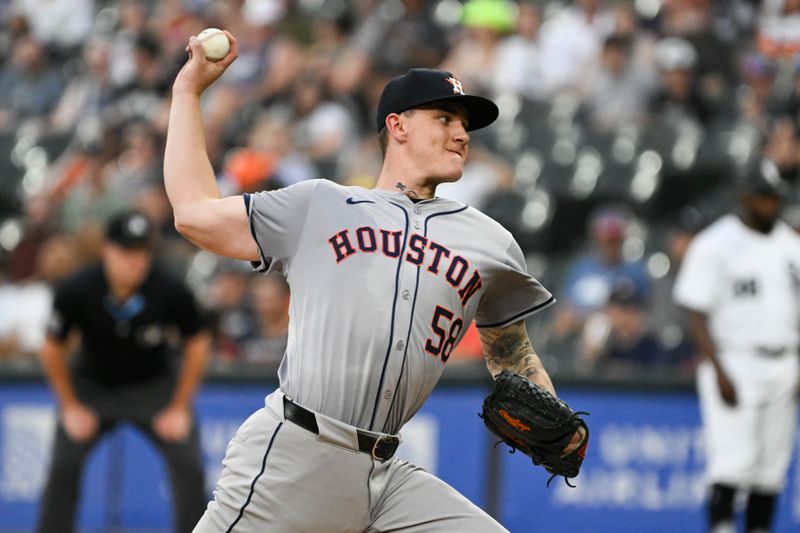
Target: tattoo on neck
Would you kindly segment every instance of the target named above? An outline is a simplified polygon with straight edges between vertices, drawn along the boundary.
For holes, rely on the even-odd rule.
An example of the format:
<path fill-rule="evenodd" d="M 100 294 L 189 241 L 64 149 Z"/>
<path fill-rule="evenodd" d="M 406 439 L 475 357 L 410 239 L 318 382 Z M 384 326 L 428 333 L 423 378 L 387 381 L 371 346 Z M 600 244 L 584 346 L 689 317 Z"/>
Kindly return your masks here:
<path fill-rule="evenodd" d="M 422 199 L 419 194 L 415 191 L 410 189 L 404 184 L 400 182 L 396 182 L 396 188 L 405 193 L 409 198 Z"/>

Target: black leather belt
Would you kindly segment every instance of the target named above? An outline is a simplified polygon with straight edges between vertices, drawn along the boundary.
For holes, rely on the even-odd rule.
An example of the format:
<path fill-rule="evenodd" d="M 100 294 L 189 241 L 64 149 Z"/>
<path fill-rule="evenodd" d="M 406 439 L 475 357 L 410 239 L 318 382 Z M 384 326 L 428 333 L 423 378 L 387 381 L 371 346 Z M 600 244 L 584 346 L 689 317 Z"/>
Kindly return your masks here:
<path fill-rule="evenodd" d="M 357 429 L 358 446 L 360 451 L 369 454 L 374 458 L 381 460 L 387 460 L 392 458 L 401 442 L 398 437 L 390 435 L 373 436 Z M 314 413 L 293 402 L 288 397 L 284 396 L 284 418 L 313 433 L 319 435 L 319 428 Z"/>

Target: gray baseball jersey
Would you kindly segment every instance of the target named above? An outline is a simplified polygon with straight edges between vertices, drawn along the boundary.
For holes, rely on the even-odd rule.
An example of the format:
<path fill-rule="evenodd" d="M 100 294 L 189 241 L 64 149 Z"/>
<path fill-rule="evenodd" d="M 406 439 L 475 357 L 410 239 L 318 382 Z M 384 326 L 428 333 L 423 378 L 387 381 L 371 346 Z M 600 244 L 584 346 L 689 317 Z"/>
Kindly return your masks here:
<path fill-rule="evenodd" d="M 523 255 L 510 233 L 490 218 L 460 202 L 439 198 L 414 202 L 402 192 L 341 186 L 326 180 L 312 180 L 275 191 L 245 195 L 252 231 L 261 253 L 260 271 L 278 269 L 285 274 L 291 287 L 290 328 L 286 354 L 279 369 L 280 389 L 301 405 L 348 424 L 372 431 L 395 433 L 417 412 L 436 384 L 453 349 L 474 318 L 478 327 L 507 326 L 553 303 L 555 298 L 527 273 Z"/>
<path fill-rule="evenodd" d="M 380 454 L 376 445 L 399 431 L 421 406 L 438 380 L 453 349 L 474 317 L 479 326 L 496 327 L 513 323 L 555 301 L 537 281 L 527 275 L 522 253 L 510 234 L 491 219 L 459 202 L 438 198 L 415 203 L 400 192 L 341 186 L 319 179 L 278 190 L 245 196 L 252 232 L 262 256 L 258 270 L 281 270 L 292 286 L 288 348 L 279 370 L 280 389 L 267 397 L 265 407 L 246 420 L 229 445 L 213 501 L 196 528 L 195 533 L 284 531 L 472 533 L 506 532 L 500 524 L 444 482 L 406 461 Z"/>

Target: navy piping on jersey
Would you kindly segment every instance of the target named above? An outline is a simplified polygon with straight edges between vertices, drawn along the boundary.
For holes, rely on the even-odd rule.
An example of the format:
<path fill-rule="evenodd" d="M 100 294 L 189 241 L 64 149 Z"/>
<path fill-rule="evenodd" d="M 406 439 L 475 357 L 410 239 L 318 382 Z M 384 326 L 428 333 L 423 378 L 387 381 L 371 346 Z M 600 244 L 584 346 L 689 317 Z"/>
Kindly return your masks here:
<path fill-rule="evenodd" d="M 408 239 L 409 219 L 406 209 L 401 205 L 390 201 L 389 203 L 397 207 L 403 212 L 405 220 L 405 225 L 403 243 L 398 258 L 395 281 L 395 289 L 393 299 L 390 329 L 390 336 L 382 370 L 371 419 L 369 429 L 372 430 L 380 401 L 385 375 L 393 344 L 395 319 L 398 294 L 399 290 L 399 280 L 401 267 L 404 260 L 405 250 Z"/>
<path fill-rule="evenodd" d="M 395 432 L 391 428 L 387 428 L 390 420 L 395 401 L 397 397 L 397 390 L 402 380 L 406 365 L 409 342 L 411 334 L 420 278 L 421 265 L 417 265 L 417 273 L 414 292 L 414 297 L 412 301 L 410 322 L 405 344 L 405 348 L 403 356 L 403 361 L 397 383 L 394 389 L 393 399 L 387 414 L 387 418 L 382 431 L 387 432 Z M 427 238 L 428 226 L 428 221 L 432 218 L 439 216 L 454 214 L 464 211 L 469 206 L 465 205 L 457 210 L 435 213 L 426 217 L 425 222 L 423 236 Z"/>
<path fill-rule="evenodd" d="M 549 305 L 555 302 L 555 297 L 551 295 L 549 299 L 542 303 L 538 304 L 500 322 L 495 323 L 491 324 L 486 324 L 480 325 L 476 323 L 476 328 L 488 328 L 501 326 L 509 323 L 515 320 Z"/>
<path fill-rule="evenodd" d="M 417 265 L 417 273 L 414 292 L 414 297 L 412 301 L 409 326 L 405 342 L 405 347 L 400 372 L 394 390 L 391 403 L 387 412 L 387 416 L 382 431 L 386 433 L 397 433 L 388 427 L 397 396 L 398 390 L 402 381 L 406 365 L 409 342 L 412 328 L 416 301 L 417 297 L 419 282 L 421 265 Z"/>
<path fill-rule="evenodd" d="M 252 261 L 250 263 L 260 272 L 265 272 L 269 269 L 271 262 L 266 259 L 260 244 L 257 239 L 251 213 L 251 197 L 250 193 L 244 193 L 243 196 L 245 204 L 251 234 L 255 242 L 256 242 L 259 254 L 262 260 L 262 266 Z"/>
<path fill-rule="evenodd" d="M 242 506 L 236 519 L 231 524 L 226 531 L 226 533 L 231 533 L 233 529 L 241 519 L 247 506 L 248 506 L 254 493 L 255 486 L 258 480 L 263 474 L 265 471 L 267 458 L 269 454 L 274 441 L 284 422 L 280 422 L 276 428 L 270 440 L 262 460 L 261 470 L 253 479 L 247 499 Z"/>

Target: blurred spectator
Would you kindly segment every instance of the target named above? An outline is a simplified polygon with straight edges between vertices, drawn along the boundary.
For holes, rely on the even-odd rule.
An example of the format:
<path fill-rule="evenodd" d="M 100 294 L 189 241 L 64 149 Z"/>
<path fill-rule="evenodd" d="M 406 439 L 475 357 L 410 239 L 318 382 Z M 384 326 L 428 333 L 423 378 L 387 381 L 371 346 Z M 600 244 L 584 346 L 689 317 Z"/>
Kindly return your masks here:
<path fill-rule="evenodd" d="M 360 185 L 369 188 L 374 184 L 375 180 L 379 173 L 381 164 L 381 155 L 374 150 L 374 139 L 362 138 L 354 149 L 343 162 L 343 167 L 341 173 L 345 177 L 344 182 L 349 185 Z"/>
<path fill-rule="evenodd" d="M 740 63 L 741 77 L 744 84 L 738 95 L 739 114 L 746 120 L 756 125 L 762 132 L 768 128 L 766 110 L 770 108 L 778 66 L 770 59 L 759 54 L 745 54 Z"/>
<path fill-rule="evenodd" d="M 690 334 L 688 319 L 685 312 L 672 301 L 672 291 L 686 252 L 694 236 L 710 222 L 710 217 L 703 209 L 693 206 L 686 206 L 675 216 L 664 233 L 664 252 L 655 256 L 653 271 L 652 294 L 647 311 L 649 325 L 657 335 L 663 351 L 664 362 L 671 364 L 674 371 L 687 375 L 694 370 L 696 350 Z"/>
<path fill-rule="evenodd" d="M 150 34 L 142 33 L 134 39 L 133 58 L 134 69 L 131 78 L 124 83 L 118 85 L 115 91 L 114 98 L 113 113 L 110 118 L 118 124 L 129 120 L 142 119 L 156 121 L 161 113 L 165 113 L 164 98 L 169 92 L 169 82 L 164 75 L 164 63 L 162 58 L 160 45 L 156 37 Z"/>
<path fill-rule="evenodd" d="M 581 335 L 581 354 L 583 361 L 579 368 L 583 371 L 589 371 L 608 376 L 628 377 L 638 372 L 662 370 L 666 362 L 663 357 L 663 351 L 654 332 L 648 326 L 646 308 L 647 300 L 634 280 L 621 276 L 616 281 L 608 299 L 608 303 L 602 310 L 591 315 L 587 321 Z"/>
<path fill-rule="evenodd" d="M 589 234 L 594 250 L 589 254 L 577 259 L 570 267 L 559 300 L 559 309 L 554 321 L 553 334 L 556 339 L 564 339 L 579 331 L 590 314 L 604 307 L 608 302 L 613 289 L 619 279 L 624 278 L 632 283 L 636 294 L 645 299 L 649 297 L 650 281 L 644 265 L 640 260 L 629 261 L 624 258 L 623 249 L 628 222 L 622 212 L 616 209 L 608 208 L 595 213 L 590 222 Z"/>
<path fill-rule="evenodd" d="M 617 3 L 614 7 L 614 24 L 612 34 L 627 37 L 631 44 L 631 61 L 644 70 L 649 71 L 654 75 L 653 54 L 657 38 L 655 28 L 650 25 L 644 24 L 640 18 L 635 3 Z"/>
<path fill-rule="evenodd" d="M 519 3 L 516 19 L 515 33 L 503 38 L 496 48 L 494 67 L 492 78 L 492 89 L 497 94 L 511 92 L 532 100 L 544 100 L 548 94 L 542 70 L 541 46 L 539 41 L 540 37 L 541 15 L 539 7 L 533 1 L 523 1 Z"/>
<path fill-rule="evenodd" d="M 294 83 L 291 93 L 291 121 L 294 127 L 293 145 L 310 157 L 317 169 L 317 174 L 332 179 L 336 179 L 340 160 L 344 151 L 354 142 L 357 132 L 357 127 L 350 109 L 329 96 L 324 81 L 313 76 L 300 76 Z"/>
<path fill-rule="evenodd" d="M 209 8 L 220 20 L 220 24 L 237 36 L 239 54 L 236 61 L 204 98 L 205 130 L 209 155 L 212 161 L 220 159 L 228 145 L 243 142 L 242 131 L 253 124 L 247 120 L 252 117 L 253 111 L 262 103 L 270 106 L 278 97 L 291 95 L 291 88 L 296 78 L 303 70 L 305 63 L 301 48 L 295 40 L 283 34 L 281 22 L 287 13 L 280 0 L 249 0 L 238 6 L 238 2 L 222 3 L 212 3 Z"/>
<path fill-rule="evenodd" d="M 366 78 L 368 72 L 376 72 L 387 79 L 415 67 L 433 68 L 441 62 L 447 50 L 445 35 L 430 13 L 432 3 L 421 0 L 401 0 L 396 2 L 383 1 L 369 2 L 369 13 L 355 30 L 346 51 L 337 62 L 335 71 L 331 80 L 334 91 L 347 93 L 354 92 L 359 84 Z"/>
<path fill-rule="evenodd" d="M 65 49 L 68 53 L 72 49 L 78 49 L 90 34 L 94 20 L 94 12 L 96 8 L 94 0 L 11 0 L 10 15 L 24 18 L 27 25 L 30 29 L 33 37 L 38 41 L 55 49 Z"/>
<path fill-rule="evenodd" d="M 354 16 L 343 2 L 337 10 L 333 2 L 329 9 L 323 10 L 309 21 L 311 35 L 309 45 L 304 49 L 305 61 L 304 71 L 324 81 L 331 90 L 330 81 L 334 75 L 337 61 L 347 50 L 347 45 L 350 34 L 353 30 Z"/>
<path fill-rule="evenodd" d="M 299 48 L 293 40 L 280 33 L 281 24 L 287 12 L 281 0 L 245 0 L 240 10 L 235 9 L 235 2 L 231 3 L 233 8 L 226 17 L 225 28 L 232 28 L 237 31 L 239 46 L 239 56 L 235 64 L 228 69 L 223 80 L 236 87 L 240 91 L 253 91 L 263 100 L 267 101 L 274 95 L 288 88 L 294 78 L 302 70 L 303 62 Z"/>
<path fill-rule="evenodd" d="M 762 3 L 758 26 L 756 41 L 759 51 L 771 57 L 792 57 L 800 53 L 800 3 L 796 0 L 766 0 Z"/>
<path fill-rule="evenodd" d="M 250 285 L 254 324 L 253 334 L 241 341 L 239 361 L 246 363 L 263 364 L 277 366 L 283 358 L 288 339 L 288 332 L 289 287 L 284 277 L 278 273 L 273 273 L 253 278 Z"/>
<path fill-rule="evenodd" d="M 310 157 L 295 146 L 291 118 L 287 109 L 273 109 L 259 113 L 243 147 L 233 149 L 227 153 L 223 169 L 219 177 L 220 186 L 226 195 L 259 190 L 277 188 L 315 177 L 316 169 Z"/>
<path fill-rule="evenodd" d="M 207 284 L 208 288 L 204 299 L 204 305 L 211 318 L 215 344 L 214 349 L 218 362 L 229 363 L 235 362 L 239 357 L 241 344 L 243 340 L 253 335 L 255 327 L 252 310 L 248 300 L 250 289 L 251 270 L 246 263 L 232 260 L 220 260 L 213 275 Z"/>
<path fill-rule="evenodd" d="M 454 183 L 443 183 L 437 188 L 437 192 L 445 197 L 461 201 L 482 211 L 487 209 L 486 201 L 491 194 L 499 190 L 507 190 L 511 185 L 512 169 L 506 162 L 479 146 L 471 147 L 470 160 L 466 163 L 463 174 L 461 179 Z"/>
<path fill-rule="evenodd" d="M 160 149 L 162 142 L 152 125 L 145 121 L 133 121 L 123 126 L 121 133 L 121 150 L 118 156 L 106 165 L 103 171 L 106 175 L 109 186 L 120 191 L 122 196 L 136 200 L 141 195 L 153 189 L 162 189 L 162 154 Z M 163 221 L 163 216 L 155 218 Z"/>
<path fill-rule="evenodd" d="M 712 8 L 715 3 L 710 0 L 666 0 L 661 11 L 660 28 L 663 36 L 684 39 L 691 44 L 696 53 L 695 72 L 698 94 L 709 106 L 716 107 L 724 103 L 736 77 L 734 42 L 735 34 L 725 31 L 726 24 L 716 24 Z"/>
<path fill-rule="evenodd" d="M 579 84 L 587 68 L 593 63 L 600 53 L 602 43 L 606 36 L 612 33 L 614 24 L 613 14 L 606 6 L 604 0 L 576 0 L 575 4 L 565 7 L 543 23 L 541 30 L 541 50 L 542 68 L 545 81 L 552 96 L 563 90 L 574 90 Z"/>
<path fill-rule="evenodd" d="M 48 114 L 54 109 L 60 96 L 62 88 L 62 79 L 57 69 L 50 61 L 42 43 L 28 34 L 15 41 L 12 48 L 10 60 L 0 68 L 0 92 L 3 96 L 0 106 L 0 130 L 13 131 L 28 119 L 46 119 Z"/>
<path fill-rule="evenodd" d="M 464 4 L 461 22 L 463 30 L 439 67 L 443 70 L 458 73 L 460 79 L 472 93 L 486 93 L 496 85 L 495 78 L 497 54 L 502 38 L 514 29 L 514 5 L 508 0 L 470 0 Z"/>
<path fill-rule="evenodd" d="M 145 33 L 149 14 L 146 4 L 135 0 L 118 0 L 113 7 L 118 22 L 111 35 L 111 47 L 110 56 L 114 58 L 110 65 L 109 75 L 112 83 L 115 87 L 123 87 L 132 82 L 136 74 L 136 40 Z"/>
<path fill-rule="evenodd" d="M 765 142 L 763 154 L 775 163 L 782 177 L 790 183 L 797 183 L 800 172 L 800 140 L 797 129 L 791 116 L 779 115 L 774 118 L 772 130 Z"/>
<path fill-rule="evenodd" d="M 120 132 L 121 140 L 118 154 L 110 131 L 103 139 L 105 146 L 93 144 L 73 154 L 66 154 L 62 172 L 53 187 L 53 200 L 60 200 L 60 216 L 63 226 L 73 231 L 95 231 L 99 222 L 106 219 L 113 213 L 125 207 L 137 207 L 145 211 L 158 226 L 164 226 L 170 219 L 170 211 L 165 209 L 165 195 L 161 178 L 161 150 L 162 142 L 151 124 L 145 121 L 135 121 L 124 126 Z"/>
<path fill-rule="evenodd" d="M 660 87 L 650 105 L 650 110 L 656 120 L 662 120 L 674 125 L 683 120 L 689 120 L 702 124 L 706 124 L 711 121 L 712 114 L 711 110 L 698 91 L 696 83 L 695 72 L 697 61 L 697 54 L 693 46 L 686 40 L 674 36 L 660 40 L 656 46 L 654 59 L 660 76 Z"/>
<path fill-rule="evenodd" d="M 66 230 L 73 233 L 77 232 L 89 224 L 104 220 L 124 206 L 128 205 L 130 201 L 123 193 L 110 187 L 104 168 L 115 154 L 111 145 L 113 135 L 109 132 L 102 141 L 106 145 L 92 144 L 64 154 L 61 159 L 53 168 L 54 178 L 50 193 L 51 206 L 57 213 L 59 224 Z"/>
<path fill-rule="evenodd" d="M 30 198 L 25 206 L 25 212 L 21 222 L 21 233 L 19 241 L 14 248 L 8 255 L 7 262 L 7 270 L 11 280 L 23 280 L 35 277 L 42 246 L 50 237 L 59 232 L 60 228 L 50 211 L 52 207 L 46 195 L 39 195 Z"/>
<path fill-rule="evenodd" d="M 203 4 L 208 2 L 189 2 L 182 0 L 164 0 L 159 2 L 155 2 L 154 11 L 148 22 L 149 31 L 158 36 L 165 56 L 169 62 L 174 62 L 178 68 L 182 65 L 186 54 L 185 50 L 187 35 L 197 35 L 209 25 L 209 21 L 203 16 Z"/>
<path fill-rule="evenodd" d="M 103 113 L 114 101 L 113 88 L 109 75 L 109 58 L 110 50 L 109 43 L 101 40 L 90 40 L 83 49 L 82 65 L 78 72 L 68 79 L 66 86 L 53 113 L 51 122 L 55 131 L 60 132 L 65 132 L 75 129 L 81 122 L 91 120 L 100 121 Z"/>
<path fill-rule="evenodd" d="M 653 80 L 648 72 L 644 72 L 632 62 L 630 37 L 614 34 L 605 38 L 599 60 L 588 72 L 582 84 L 582 90 L 584 94 L 584 105 L 587 107 L 589 122 L 598 131 L 613 131 L 626 126 L 632 126 L 642 122 L 650 95 L 653 90 Z"/>
<path fill-rule="evenodd" d="M 14 366 L 30 368 L 36 364 L 35 356 L 41 348 L 45 338 L 47 324 L 51 313 L 52 297 L 52 285 L 65 276 L 73 272 L 77 265 L 77 258 L 72 240 L 67 235 L 56 235 L 47 239 L 37 250 L 35 271 L 31 275 L 24 278 L 11 278 L 5 283 L 0 280 L 0 360 L 10 360 Z"/>

